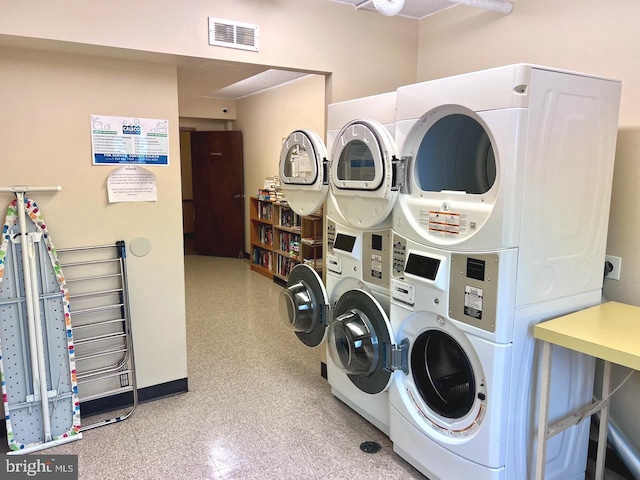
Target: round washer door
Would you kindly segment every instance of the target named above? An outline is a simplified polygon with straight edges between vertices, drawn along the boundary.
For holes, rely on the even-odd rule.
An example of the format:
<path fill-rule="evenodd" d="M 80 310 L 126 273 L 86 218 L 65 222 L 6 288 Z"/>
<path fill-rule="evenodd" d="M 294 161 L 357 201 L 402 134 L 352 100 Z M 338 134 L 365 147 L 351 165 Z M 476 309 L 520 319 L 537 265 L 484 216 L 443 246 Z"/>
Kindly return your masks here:
<path fill-rule="evenodd" d="M 390 323 L 382 307 L 372 295 L 361 290 L 350 290 L 341 296 L 334 308 L 334 319 L 329 326 L 328 341 L 328 349 L 332 360 L 349 378 L 354 385 L 364 392 L 371 394 L 377 394 L 388 388 L 393 374 L 385 368 L 385 349 L 391 345 L 393 337 Z"/>
<path fill-rule="evenodd" d="M 378 225 L 388 217 L 396 200 L 397 192 L 393 170 L 393 162 L 397 159 L 395 143 L 391 134 L 384 126 L 374 120 L 354 120 L 343 127 L 338 134 L 332 150 L 331 173 L 331 188 L 339 210 L 343 217 L 355 228 L 371 228 Z"/>
<path fill-rule="evenodd" d="M 279 295 L 278 304 L 280 318 L 298 337 L 306 345 L 312 347 L 318 346 L 322 341 L 325 335 L 328 311 L 328 295 L 320 277 L 317 272 L 307 265 L 299 264 L 292 269 L 288 278 L 287 285 Z"/>
<path fill-rule="evenodd" d="M 476 400 L 476 381 L 472 364 L 469 358 L 460 344 L 452 337 L 442 330 L 427 330 L 417 337 L 411 349 L 411 368 L 416 387 L 420 395 L 427 406 L 439 415 L 446 418 L 455 419 L 465 417 L 471 410 Z"/>
<path fill-rule="evenodd" d="M 287 137 L 281 150 L 279 169 L 281 187 L 291 208 L 299 215 L 310 215 L 316 212 L 323 204 L 329 187 L 326 170 L 328 164 L 326 148 L 318 134 L 309 130 L 296 130 Z"/>

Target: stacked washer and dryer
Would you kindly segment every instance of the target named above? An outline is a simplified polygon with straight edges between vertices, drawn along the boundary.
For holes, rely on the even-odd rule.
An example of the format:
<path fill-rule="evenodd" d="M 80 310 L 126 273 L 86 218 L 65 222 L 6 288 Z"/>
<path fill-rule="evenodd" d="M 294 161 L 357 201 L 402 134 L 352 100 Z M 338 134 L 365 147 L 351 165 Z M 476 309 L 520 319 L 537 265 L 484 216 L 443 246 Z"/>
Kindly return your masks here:
<path fill-rule="evenodd" d="M 328 105 L 328 142 L 331 158 L 327 159 L 327 151 L 318 134 L 305 130 L 293 131 L 284 142 L 280 160 L 281 184 L 290 207 L 299 215 L 308 215 L 316 211 L 326 201 L 326 235 L 325 253 L 326 285 L 313 269 L 303 264 L 293 268 L 279 300 L 280 315 L 303 343 L 311 347 L 319 346 L 326 337 L 327 359 L 327 377 L 333 394 L 382 431 L 389 435 L 389 407 L 388 390 L 392 377 L 384 347 L 389 348 L 393 341 L 389 318 L 391 266 L 391 212 L 397 196 L 392 170 L 397 166 L 394 138 L 396 102 L 396 92 Z"/>
<path fill-rule="evenodd" d="M 396 139 L 405 162 L 406 178 L 393 213 L 393 265 L 391 297 L 391 319 L 396 343 L 408 344 L 409 365 L 405 372 L 395 372 L 390 394 L 390 437 L 396 451 L 431 479 L 511 480 L 532 478 L 537 397 L 537 352 L 531 328 L 537 322 L 600 303 L 620 97 L 620 82 L 533 65 L 513 65 L 403 87 L 398 90 Z M 557 418 L 592 401 L 594 363 L 591 358 L 557 348 L 553 361 L 550 416 Z M 546 469 L 548 479 L 582 479 L 585 473 L 589 423 L 584 421 L 552 439 Z"/>
<path fill-rule="evenodd" d="M 326 288 L 313 269 L 297 266 L 280 298 L 281 315 L 306 345 L 319 345 L 328 329 L 328 379 L 334 394 L 391 437 L 396 451 L 432 480 L 458 478 L 497 480 L 525 479 L 532 476 L 537 398 L 538 353 L 531 331 L 536 322 L 600 303 L 620 94 L 620 82 L 535 65 L 513 65 L 402 87 L 397 91 L 395 137 L 402 159 L 397 158 L 387 130 L 374 121 L 353 120 L 359 118 L 383 117 L 377 101 L 362 99 L 328 107 L 328 137 L 332 155 L 329 163 L 318 135 L 297 130 L 285 141 L 279 173 L 291 207 L 299 214 L 309 214 L 319 207 L 327 194 Z M 594 361 L 578 354 L 558 349 L 554 355 L 550 409 L 551 421 L 591 401 Z M 584 479 L 589 424 L 582 423 L 553 438 L 548 444 L 547 479 Z"/>

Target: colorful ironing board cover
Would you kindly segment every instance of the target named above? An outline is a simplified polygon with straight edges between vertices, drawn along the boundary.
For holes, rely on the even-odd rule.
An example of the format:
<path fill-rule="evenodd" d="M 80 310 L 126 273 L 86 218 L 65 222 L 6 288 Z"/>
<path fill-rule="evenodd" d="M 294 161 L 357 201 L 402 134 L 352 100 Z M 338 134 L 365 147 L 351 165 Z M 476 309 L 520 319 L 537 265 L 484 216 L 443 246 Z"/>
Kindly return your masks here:
<path fill-rule="evenodd" d="M 41 400 L 34 401 L 28 336 L 21 253 L 22 243 L 12 239 L 19 235 L 17 200 L 13 200 L 8 207 L 0 245 L 0 376 L 9 450 L 16 451 L 44 442 Z M 49 396 L 52 441 L 79 434 L 81 424 L 72 329 L 68 291 L 56 252 L 39 209 L 34 201 L 24 198 L 28 231 L 42 233 L 42 240 L 36 244 L 36 255 L 41 316 L 39 320 L 42 326 L 48 391 L 53 392 Z"/>

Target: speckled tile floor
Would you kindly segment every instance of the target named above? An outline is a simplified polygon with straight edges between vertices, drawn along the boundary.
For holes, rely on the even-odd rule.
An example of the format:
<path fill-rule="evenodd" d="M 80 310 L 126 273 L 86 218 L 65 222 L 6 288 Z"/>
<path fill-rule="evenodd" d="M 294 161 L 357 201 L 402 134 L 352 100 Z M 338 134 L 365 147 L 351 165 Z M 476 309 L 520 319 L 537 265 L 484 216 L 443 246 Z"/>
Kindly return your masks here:
<path fill-rule="evenodd" d="M 331 395 L 328 383 L 321 377 L 319 351 L 304 346 L 277 318 L 277 299 L 281 288 L 268 279 L 250 270 L 247 260 L 194 256 L 186 256 L 187 328 L 189 393 L 142 404 L 127 421 L 84 432 L 82 440 L 47 450 L 51 454 L 79 454 L 79 477 L 84 480 L 133 479 L 306 479 L 425 479 L 420 473 L 394 453 L 387 437 Z M 364 440 L 381 443 L 382 451 L 376 454 L 363 453 L 358 447 Z"/>

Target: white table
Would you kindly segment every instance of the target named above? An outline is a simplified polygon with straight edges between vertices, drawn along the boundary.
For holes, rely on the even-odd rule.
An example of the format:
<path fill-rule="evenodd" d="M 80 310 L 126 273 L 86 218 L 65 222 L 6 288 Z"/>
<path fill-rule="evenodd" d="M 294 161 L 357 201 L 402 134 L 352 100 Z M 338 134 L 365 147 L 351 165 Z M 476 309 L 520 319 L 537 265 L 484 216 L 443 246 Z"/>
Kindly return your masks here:
<path fill-rule="evenodd" d="M 609 412 L 609 399 L 611 362 L 640 371 L 640 307 L 614 302 L 609 302 L 538 324 L 534 328 L 534 336 L 543 342 L 542 359 L 542 371 L 537 442 L 536 469 L 535 480 L 544 480 L 546 457 L 546 444 L 548 439 L 600 411 L 601 413 L 596 462 L 595 480 L 603 480 L 607 438 L 607 427 Z M 552 425 L 548 424 L 550 375 L 551 370 L 551 345 L 557 345 L 604 360 L 604 369 L 602 381 L 602 400 L 575 411 Z"/>

